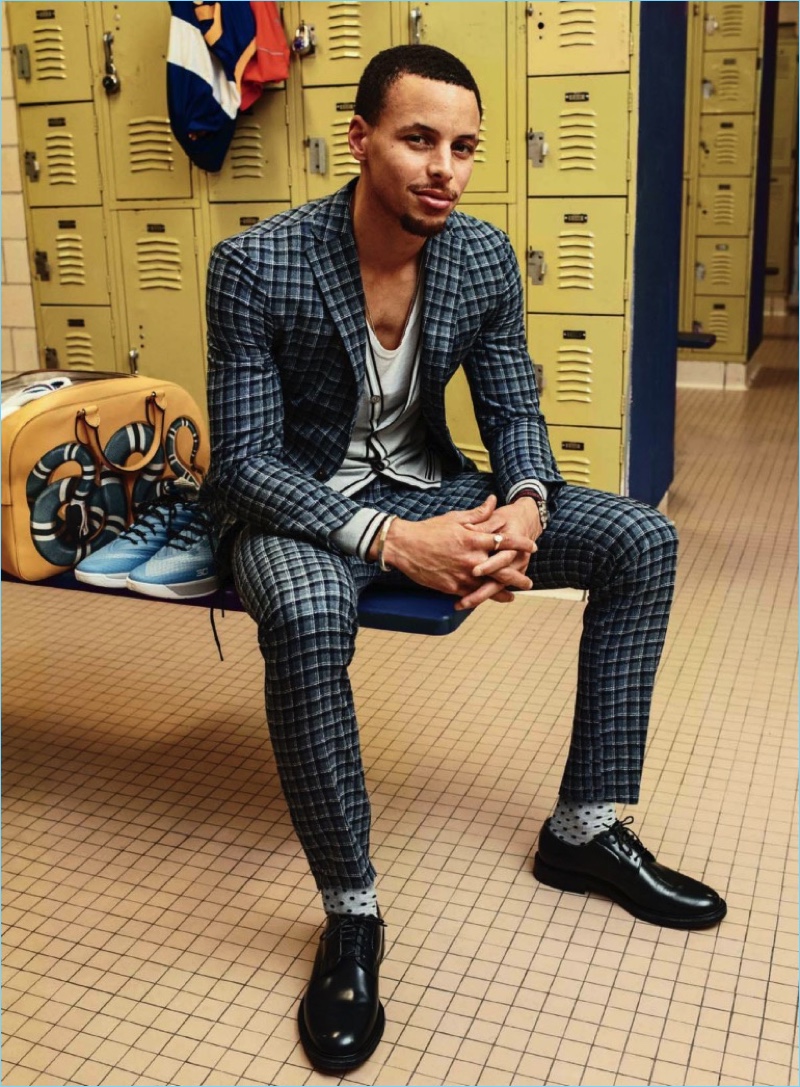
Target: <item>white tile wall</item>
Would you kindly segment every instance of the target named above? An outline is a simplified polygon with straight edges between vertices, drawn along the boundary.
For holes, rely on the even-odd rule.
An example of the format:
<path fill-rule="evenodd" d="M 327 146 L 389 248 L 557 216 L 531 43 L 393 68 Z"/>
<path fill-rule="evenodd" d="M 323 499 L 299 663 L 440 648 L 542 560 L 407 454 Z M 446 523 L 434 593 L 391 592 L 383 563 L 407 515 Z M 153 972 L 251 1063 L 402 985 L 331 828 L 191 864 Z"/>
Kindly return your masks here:
<path fill-rule="evenodd" d="M 35 329 L 33 297 L 30 273 L 19 161 L 18 130 L 11 68 L 12 64 L 5 2 L 2 6 L 2 126 L 3 136 L 2 159 L 2 369 L 4 375 L 38 368 L 40 364 Z"/>

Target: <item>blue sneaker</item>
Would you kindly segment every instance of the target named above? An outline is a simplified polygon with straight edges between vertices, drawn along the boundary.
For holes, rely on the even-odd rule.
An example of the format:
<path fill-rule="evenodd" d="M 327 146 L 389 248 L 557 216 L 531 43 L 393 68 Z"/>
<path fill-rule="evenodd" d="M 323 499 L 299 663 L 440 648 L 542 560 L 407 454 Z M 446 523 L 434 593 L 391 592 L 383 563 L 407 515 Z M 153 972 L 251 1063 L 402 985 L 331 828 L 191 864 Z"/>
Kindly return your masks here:
<path fill-rule="evenodd" d="M 189 523 L 196 507 L 196 491 L 189 493 L 177 489 L 160 497 L 143 508 L 132 525 L 113 540 L 79 562 L 74 569 L 76 580 L 98 587 L 124 589 L 128 575 L 159 551 L 173 535 Z"/>
<path fill-rule="evenodd" d="M 212 522 L 204 509 L 193 506 L 191 521 L 169 540 L 154 556 L 135 568 L 128 576 L 126 582 L 128 589 L 151 597 L 174 600 L 197 598 L 213 594 L 220 586 L 213 555 L 214 533 Z"/>

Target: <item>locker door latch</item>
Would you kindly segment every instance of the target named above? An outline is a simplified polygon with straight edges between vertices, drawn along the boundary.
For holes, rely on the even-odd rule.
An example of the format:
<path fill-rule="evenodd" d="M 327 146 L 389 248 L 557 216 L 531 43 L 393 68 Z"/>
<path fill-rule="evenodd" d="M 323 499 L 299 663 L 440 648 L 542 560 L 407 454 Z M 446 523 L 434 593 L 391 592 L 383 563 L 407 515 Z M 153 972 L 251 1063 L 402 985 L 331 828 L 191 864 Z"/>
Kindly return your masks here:
<path fill-rule="evenodd" d="M 138 367 L 139 350 L 134 349 L 130 349 L 128 353 L 128 361 L 130 373 L 135 376 L 139 374 Z"/>
<path fill-rule="evenodd" d="M 327 145 L 325 139 L 320 137 L 310 137 L 306 140 L 309 151 L 309 173 L 323 175 L 327 173 Z"/>
<path fill-rule="evenodd" d="M 121 82 L 114 61 L 112 47 L 114 40 L 114 35 L 110 31 L 103 34 L 104 58 L 104 75 L 102 79 L 102 86 L 107 95 L 111 96 L 119 93 L 121 86 Z"/>
<path fill-rule="evenodd" d="M 545 378 L 543 365 L 534 363 L 533 366 L 535 381 L 537 392 L 541 395 L 545 389 Z"/>
<path fill-rule="evenodd" d="M 37 249 L 34 254 L 35 274 L 42 281 L 50 281 L 51 273 L 47 251 Z"/>
<path fill-rule="evenodd" d="M 44 347 L 45 369 L 59 369 L 60 367 L 57 349 L 52 347 Z"/>
<path fill-rule="evenodd" d="M 705 30 L 706 34 L 711 35 L 715 34 L 720 25 L 718 19 L 713 15 L 708 15 L 705 21 Z"/>
<path fill-rule="evenodd" d="M 706 276 L 706 267 L 704 263 L 698 261 L 695 265 L 695 276 L 697 282 L 701 282 L 705 280 Z"/>
<path fill-rule="evenodd" d="M 301 20 L 294 33 L 291 45 L 292 50 L 300 57 L 309 56 L 314 54 L 316 50 L 316 43 L 315 30 L 314 26 L 310 26 Z"/>
<path fill-rule="evenodd" d="M 528 275 L 534 285 L 542 285 L 547 271 L 547 266 L 545 260 L 544 252 L 532 249 L 528 249 L 527 260 L 527 269 Z"/>
<path fill-rule="evenodd" d="M 420 7 L 412 7 L 409 14 L 410 34 L 411 44 L 420 44 L 422 31 L 422 11 Z"/>
<path fill-rule="evenodd" d="M 536 132 L 530 129 L 527 134 L 527 156 L 531 163 L 535 167 L 543 167 L 545 158 L 549 151 L 549 146 L 546 141 L 544 132 Z"/>
<path fill-rule="evenodd" d="M 36 152 L 32 151 L 26 151 L 24 156 L 25 172 L 28 179 L 33 182 L 38 181 L 40 176 L 40 167 Z"/>
<path fill-rule="evenodd" d="M 26 44 L 21 44 L 14 47 L 14 53 L 16 58 L 17 74 L 18 78 L 30 81 L 31 77 L 31 70 L 29 49 Z"/>

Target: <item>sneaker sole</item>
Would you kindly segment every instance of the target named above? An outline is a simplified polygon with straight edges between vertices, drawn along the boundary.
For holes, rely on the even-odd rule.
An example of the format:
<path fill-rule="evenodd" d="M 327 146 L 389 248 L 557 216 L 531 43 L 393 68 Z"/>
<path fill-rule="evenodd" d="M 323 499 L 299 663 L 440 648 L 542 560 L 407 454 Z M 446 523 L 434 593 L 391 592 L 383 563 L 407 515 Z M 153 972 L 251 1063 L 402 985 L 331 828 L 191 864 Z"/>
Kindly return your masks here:
<path fill-rule="evenodd" d="M 612 900 L 635 917 L 650 923 L 683 930 L 707 928 L 716 925 L 726 916 L 727 904 L 721 900 L 719 906 L 705 914 L 688 917 L 677 917 L 656 912 L 638 904 L 612 885 L 591 876 L 558 868 L 545 862 L 537 851 L 534 857 L 533 874 L 538 881 L 546 885 L 565 892 L 584 894 L 594 892 Z"/>
<path fill-rule="evenodd" d="M 129 590 L 154 598 L 169 600 L 179 600 L 203 597 L 214 594 L 220 587 L 220 580 L 217 576 L 184 583 L 160 584 L 135 581 L 128 577 L 125 584 Z"/>
<path fill-rule="evenodd" d="M 128 575 L 127 571 L 117 574 L 88 573 L 77 569 L 73 570 L 76 580 L 81 582 L 96 587 L 116 589 L 122 589 L 126 588 L 126 582 Z"/>
<path fill-rule="evenodd" d="M 300 1002 L 298 1010 L 298 1026 L 302 1046 L 313 1067 L 319 1072 L 339 1075 L 364 1063 L 374 1052 L 381 1040 L 385 1029 L 385 1015 L 383 1005 L 379 1002 L 377 1019 L 371 1035 L 360 1049 L 351 1055 L 343 1056 L 333 1056 L 322 1052 L 311 1042 L 305 1022 L 303 1011 L 303 998 Z"/>

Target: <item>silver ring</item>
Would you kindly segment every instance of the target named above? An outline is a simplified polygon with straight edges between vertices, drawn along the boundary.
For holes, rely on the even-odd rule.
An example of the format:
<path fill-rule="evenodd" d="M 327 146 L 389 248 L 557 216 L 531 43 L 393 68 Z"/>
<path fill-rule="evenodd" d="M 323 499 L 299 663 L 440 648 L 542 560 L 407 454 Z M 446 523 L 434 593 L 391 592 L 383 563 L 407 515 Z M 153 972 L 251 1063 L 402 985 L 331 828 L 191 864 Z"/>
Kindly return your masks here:
<path fill-rule="evenodd" d="M 503 536 L 500 534 L 494 534 L 493 539 L 495 546 L 498 550 L 503 542 Z"/>

